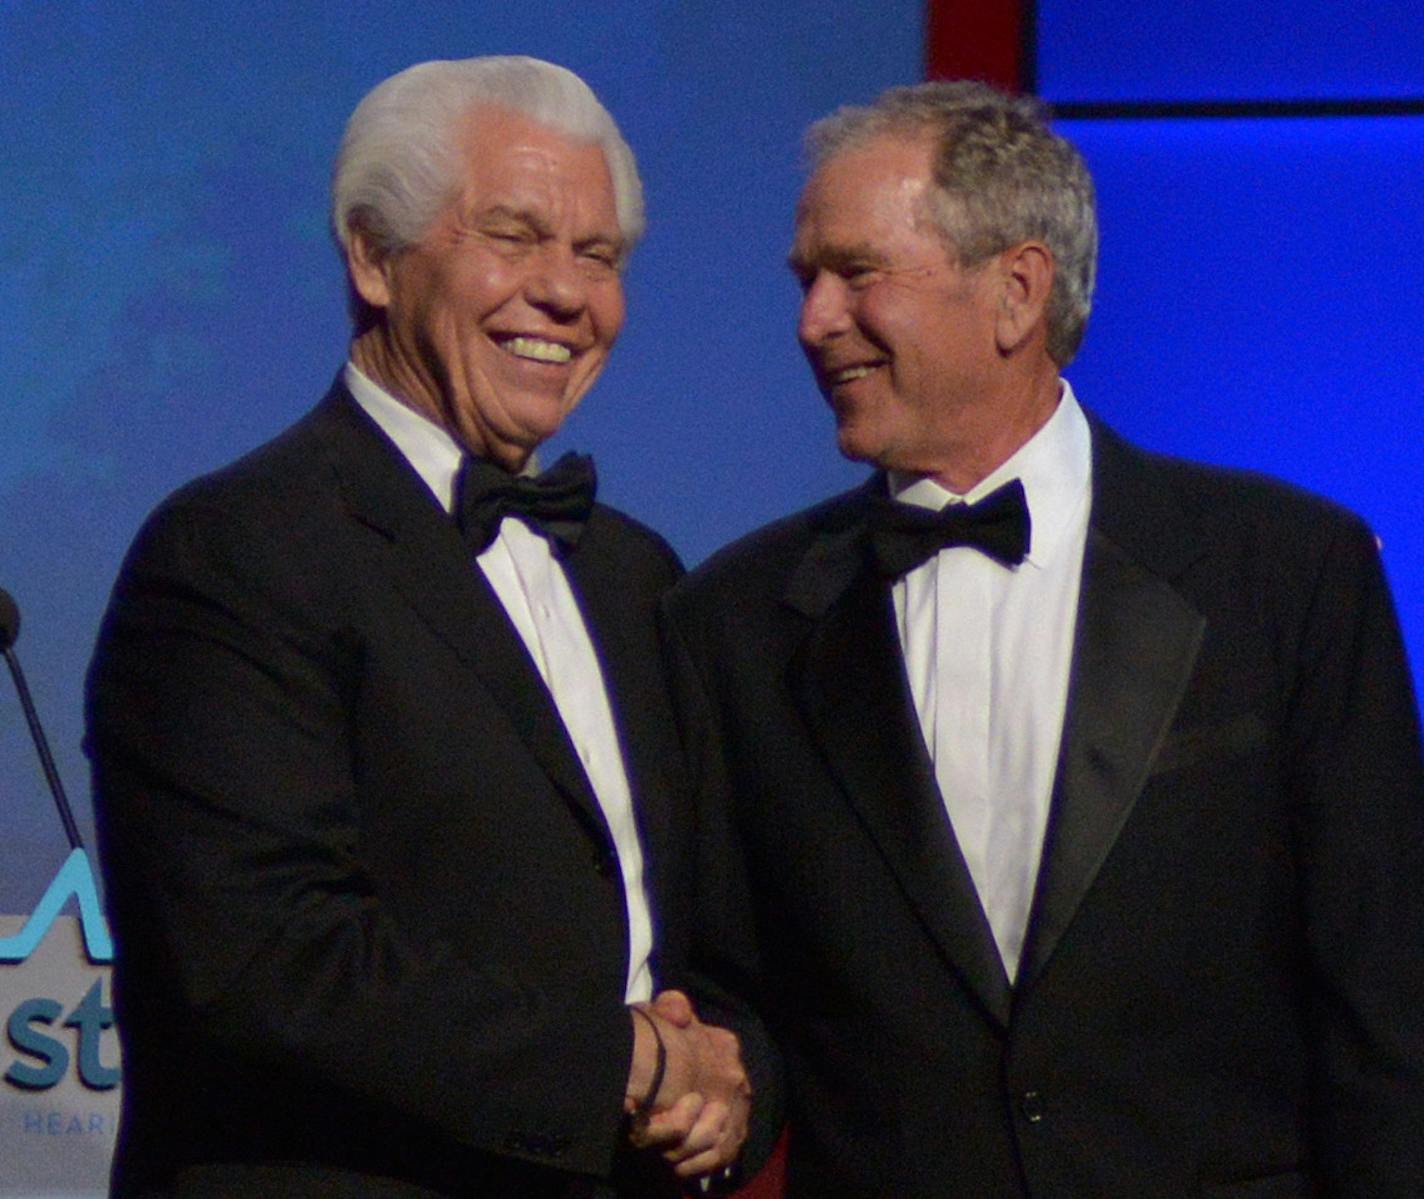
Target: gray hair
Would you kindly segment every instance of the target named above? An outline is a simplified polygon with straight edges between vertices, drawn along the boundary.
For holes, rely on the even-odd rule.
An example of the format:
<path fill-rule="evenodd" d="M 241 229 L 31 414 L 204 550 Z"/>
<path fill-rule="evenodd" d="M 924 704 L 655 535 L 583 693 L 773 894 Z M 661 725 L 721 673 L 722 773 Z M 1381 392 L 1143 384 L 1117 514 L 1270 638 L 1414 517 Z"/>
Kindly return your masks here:
<path fill-rule="evenodd" d="M 1093 298 L 1098 240 L 1094 190 L 1089 172 L 1075 147 L 1049 129 L 1044 109 L 1034 98 L 1009 95 L 977 81 L 949 81 L 887 89 L 870 107 L 843 107 L 810 127 L 806 144 L 813 169 L 833 157 L 886 134 L 930 135 L 934 140 L 932 217 L 962 266 L 971 267 L 1024 240 L 1041 240 L 1053 255 L 1056 269 L 1047 308 L 1047 351 L 1060 367 L 1069 363 L 1080 346 Z"/>
<path fill-rule="evenodd" d="M 611 116 L 584 81 L 566 68 L 524 56 L 490 56 L 456 60 L 437 60 L 414 65 L 381 82 L 362 99 L 349 120 L 336 159 L 332 183 L 332 231 L 343 249 L 349 251 L 352 233 L 359 226 L 379 253 L 394 253 L 418 244 L 459 188 L 464 172 L 455 136 L 461 121 L 477 108 L 488 105 L 512 110 L 575 141 L 601 147 L 611 176 L 625 257 L 644 230 L 643 190 L 633 154 Z"/>

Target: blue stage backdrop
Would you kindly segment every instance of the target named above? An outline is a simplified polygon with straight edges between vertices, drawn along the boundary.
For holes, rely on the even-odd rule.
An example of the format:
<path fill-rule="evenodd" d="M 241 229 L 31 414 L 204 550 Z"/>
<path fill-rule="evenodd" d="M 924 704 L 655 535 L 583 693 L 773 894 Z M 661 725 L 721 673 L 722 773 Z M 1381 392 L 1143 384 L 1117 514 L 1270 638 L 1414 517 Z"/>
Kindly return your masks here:
<path fill-rule="evenodd" d="M 1042 95 L 1057 100 L 1131 101 L 1350 100 L 1424 97 L 1424 26 L 1415 0 L 1193 0 L 1186 4 L 1160 0 L 1037 0 L 1038 85 Z"/>
<path fill-rule="evenodd" d="M 1424 368 L 1415 343 L 1424 313 L 1424 279 L 1414 247 L 1424 226 L 1424 117 L 1307 119 L 1070 121 L 1060 127 L 1083 151 L 1098 181 L 1103 244 L 1098 299 L 1082 355 L 1068 372 L 1081 398 L 1134 440 L 1193 458 L 1269 472 L 1336 499 L 1361 513 L 1375 529 L 1410 644 L 1417 688 L 1424 676 L 1424 511 L 1415 483 L 1424 473 Z"/>

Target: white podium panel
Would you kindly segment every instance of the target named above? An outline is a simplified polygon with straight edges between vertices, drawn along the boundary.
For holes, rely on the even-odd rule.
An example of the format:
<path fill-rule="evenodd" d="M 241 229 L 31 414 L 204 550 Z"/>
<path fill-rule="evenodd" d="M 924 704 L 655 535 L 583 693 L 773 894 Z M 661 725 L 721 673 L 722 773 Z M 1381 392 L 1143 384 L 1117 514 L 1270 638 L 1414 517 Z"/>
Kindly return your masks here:
<path fill-rule="evenodd" d="M 5 1037 L 0 1043 L 0 1195 L 8 1199 L 52 1199 L 105 1196 L 120 1104 L 119 1048 L 111 1009 L 110 966 L 90 963 L 77 917 L 57 915 L 23 962 L 0 961 L 0 1015 L 5 1019 Z M 0 919 L 0 943 L 20 937 L 30 917 L 4 914 Z"/>

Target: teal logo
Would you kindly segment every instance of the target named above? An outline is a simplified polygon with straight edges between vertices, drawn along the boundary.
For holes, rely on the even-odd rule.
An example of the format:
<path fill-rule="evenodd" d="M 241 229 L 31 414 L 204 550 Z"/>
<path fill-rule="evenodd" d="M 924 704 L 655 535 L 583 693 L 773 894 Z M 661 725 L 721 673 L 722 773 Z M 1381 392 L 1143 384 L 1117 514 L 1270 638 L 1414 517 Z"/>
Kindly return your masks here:
<path fill-rule="evenodd" d="M 0 964 L 13 964 L 25 961 L 43 939 L 70 898 L 77 900 L 86 954 L 93 965 L 112 963 L 113 951 L 111 935 L 101 910 L 96 885 L 88 857 L 83 849 L 75 848 L 71 853 L 44 893 L 29 919 L 17 934 L 0 939 Z"/>
<path fill-rule="evenodd" d="M 114 1027 L 114 1012 L 103 1000 L 103 978 L 95 978 L 77 1003 L 65 1004 L 49 996 L 25 999 L 11 1011 L 4 1027 L 11 1046 L 20 1054 L 3 1073 L 3 1081 L 26 1091 L 45 1091 L 61 1083 L 73 1062 L 80 1082 L 91 1091 L 109 1091 L 120 1083 L 120 1070 L 104 1064 L 100 1053 L 105 1034 Z M 19 965 L 27 960 L 44 939 L 71 898 L 77 903 L 85 952 L 91 966 L 105 966 L 113 960 L 113 943 L 101 908 L 94 875 L 85 851 L 78 847 L 70 853 L 18 934 L 0 938 L 0 965 Z"/>

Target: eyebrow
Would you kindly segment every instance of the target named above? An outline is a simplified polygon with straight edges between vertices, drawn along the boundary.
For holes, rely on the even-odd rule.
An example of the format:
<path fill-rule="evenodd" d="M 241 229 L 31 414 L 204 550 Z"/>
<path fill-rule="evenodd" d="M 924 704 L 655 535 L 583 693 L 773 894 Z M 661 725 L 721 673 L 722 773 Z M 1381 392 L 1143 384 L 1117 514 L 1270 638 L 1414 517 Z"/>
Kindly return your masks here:
<path fill-rule="evenodd" d="M 472 221 L 476 223 L 492 220 L 497 221 L 504 220 L 525 226 L 542 238 L 553 236 L 552 227 L 535 211 L 498 204 L 472 214 Z M 620 230 L 615 233 L 595 232 L 584 238 L 577 239 L 574 244 L 579 247 L 606 246 L 621 255 L 625 241 Z"/>
<path fill-rule="evenodd" d="M 547 235 L 550 231 L 548 225 L 535 213 L 527 209 L 512 208 L 506 205 L 497 204 L 488 208 L 483 208 L 470 215 L 474 222 L 493 220 L 506 220 L 527 226 L 538 234 Z"/>
<path fill-rule="evenodd" d="M 815 268 L 828 269 L 834 272 L 843 271 L 853 266 L 883 266 L 886 261 L 885 254 L 866 241 L 844 245 L 823 246 L 813 254 L 803 255 L 794 249 L 787 257 L 787 265 L 792 272 L 798 275 L 804 274 Z"/>

